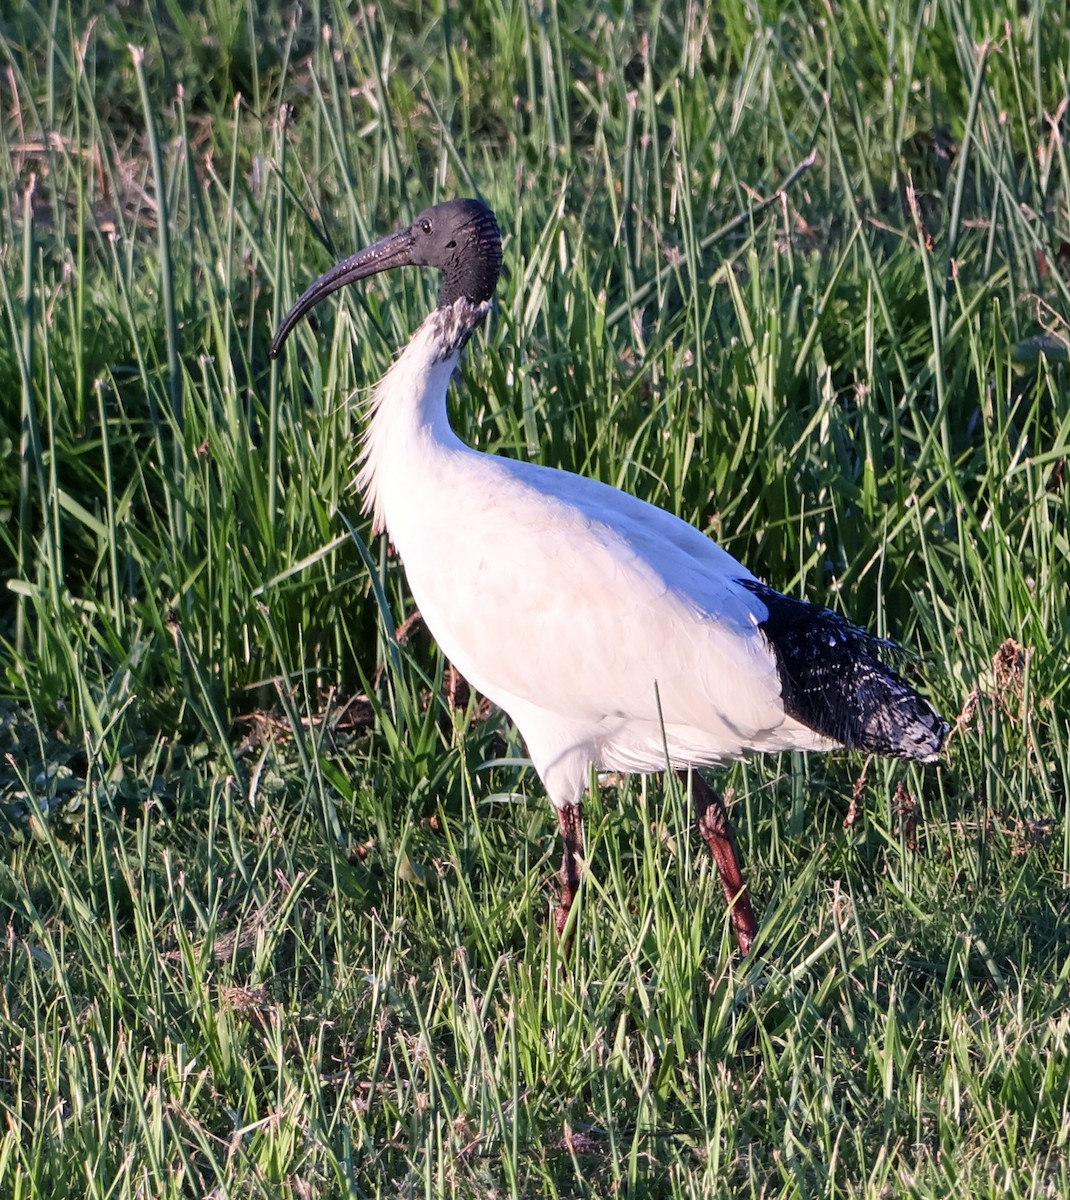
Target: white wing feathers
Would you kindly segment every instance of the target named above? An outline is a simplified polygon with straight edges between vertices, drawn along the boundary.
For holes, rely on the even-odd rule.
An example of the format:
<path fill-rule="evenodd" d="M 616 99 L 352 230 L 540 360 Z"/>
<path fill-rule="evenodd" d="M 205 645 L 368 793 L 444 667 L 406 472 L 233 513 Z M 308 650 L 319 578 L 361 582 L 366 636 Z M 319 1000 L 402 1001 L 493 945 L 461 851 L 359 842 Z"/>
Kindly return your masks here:
<path fill-rule="evenodd" d="M 531 744 L 540 738 L 530 727 L 539 717 L 558 731 L 554 739 L 597 742 L 588 760 L 607 768 L 651 771 L 666 767 L 662 726 L 673 758 L 683 762 L 715 762 L 753 750 L 832 745 L 785 716 L 775 658 L 757 624 L 767 616 L 764 604 L 737 582 L 754 577 L 716 544 L 673 515 L 605 485 L 578 476 L 480 454 L 459 446 L 440 465 L 452 478 L 411 482 L 452 498 L 450 512 L 422 510 L 421 520 L 390 525 L 416 600 L 433 635 L 468 680 L 511 714 Z"/>

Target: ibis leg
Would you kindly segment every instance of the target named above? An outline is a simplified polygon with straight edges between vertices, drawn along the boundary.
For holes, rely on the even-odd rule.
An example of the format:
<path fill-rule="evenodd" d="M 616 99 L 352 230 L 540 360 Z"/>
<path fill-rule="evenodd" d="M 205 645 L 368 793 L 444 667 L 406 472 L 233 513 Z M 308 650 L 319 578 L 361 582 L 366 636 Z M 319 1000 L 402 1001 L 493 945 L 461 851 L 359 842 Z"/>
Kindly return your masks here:
<path fill-rule="evenodd" d="M 707 844 L 716 863 L 725 895 L 730 907 L 730 914 L 741 953 L 745 954 L 750 950 L 757 933 L 757 923 L 744 879 L 729 817 L 722 798 L 703 778 L 696 770 L 690 774 L 698 829 Z M 680 776 L 686 786 L 688 773 L 681 770 Z"/>
<path fill-rule="evenodd" d="M 558 809 L 558 813 L 563 849 L 560 877 L 560 895 L 556 918 L 556 927 L 559 937 L 564 934 L 570 911 L 579 887 L 580 880 L 579 857 L 583 851 L 582 805 L 564 805 Z M 562 946 L 563 957 L 567 960 L 570 954 L 572 938 L 571 932 Z"/>

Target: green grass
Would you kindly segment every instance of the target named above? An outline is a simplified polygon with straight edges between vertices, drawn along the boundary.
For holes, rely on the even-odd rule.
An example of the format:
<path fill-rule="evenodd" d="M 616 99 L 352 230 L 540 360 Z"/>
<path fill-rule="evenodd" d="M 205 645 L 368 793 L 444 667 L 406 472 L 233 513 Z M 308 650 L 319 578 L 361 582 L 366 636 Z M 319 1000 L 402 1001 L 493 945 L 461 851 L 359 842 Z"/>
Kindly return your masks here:
<path fill-rule="evenodd" d="M 1067 605 L 1070 303 L 1067 4 L 671 4 L 255 5 L 199 0 L 159 8 L 9 4 L 0 18 L 0 894 L 6 963 L 0 993 L 0 1195 L 9 1196 L 1028 1196 L 1070 1195 L 1070 622 Z M 957 726 L 940 767 L 783 755 L 724 771 L 769 953 L 743 962 L 735 953 L 719 887 L 673 781 L 628 779 L 598 790 L 587 807 L 589 864 L 571 970 L 562 978 L 551 925 L 557 825 L 513 729 L 472 697 L 449 703 L 443 659 L 425 635 L 393 636 L 413 608 L 398 564 L 362 521 L 351 488 L 358 404 L 433 301 L 435 281 L 412 274 L 377 279 L 302 326 L 279 365 L 266 356 L 276 319 L 316 273 L 436 199 L 480 191 L 508 233 L 497 314 L 469 351 L 453 416 L 462 436 L 484 449 L 578 470 L 634 491 L 692 520 L 779 588 L 830 604 L 912 649 L 904 666 Z"/>

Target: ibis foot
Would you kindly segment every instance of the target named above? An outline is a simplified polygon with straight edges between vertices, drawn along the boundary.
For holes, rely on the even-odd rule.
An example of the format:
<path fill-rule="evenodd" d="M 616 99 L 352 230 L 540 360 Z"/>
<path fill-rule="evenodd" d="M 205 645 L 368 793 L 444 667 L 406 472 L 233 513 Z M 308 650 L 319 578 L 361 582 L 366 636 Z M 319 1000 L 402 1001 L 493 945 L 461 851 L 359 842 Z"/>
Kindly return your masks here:
<path fill-rule="evenodd" d="M 748 893 L 733 835 L 732 826 L 722 798 L 696 770 L 690 774 L 698 830 L 708 846 L 717 866 L 723 889 L 730 908 L 731 919 L 741 953 L 745 955 L 749 952 L 757 934 L 757 923 Z M 688 772 L 680 770 L 679 776 L 687 787 Z"/>
<path fill-rule="evenodd" d="M 558 813 L 563 849 L 560 877 L 560 894 L 555 923 L 558 936 L 562 939 L 561 950 L 563 962 L 567 962 L 570 957 L 574 931 L 565 934 L 568 919 L 580 882 L 580 872 L 579 857 L 583 851 L 582 805 L 564 805 L 558 809 Z"/>

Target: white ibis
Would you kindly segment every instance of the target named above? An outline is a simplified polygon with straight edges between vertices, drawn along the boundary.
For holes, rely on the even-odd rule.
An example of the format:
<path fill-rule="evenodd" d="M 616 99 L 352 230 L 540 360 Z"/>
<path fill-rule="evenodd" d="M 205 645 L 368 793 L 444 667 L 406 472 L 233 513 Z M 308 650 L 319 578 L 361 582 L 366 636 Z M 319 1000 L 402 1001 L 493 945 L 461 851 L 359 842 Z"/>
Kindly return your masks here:
<path fill-rule="evenodd" d="M 436 204 L 408 226 L 338 264 L 311 285 L 286 315 L 270 347 L 274 358 L 301 316 L 335 290 L 381 271 L 412 264 L 441 270 L 439 302 L 374 390 L 357 479 L 376 529 L 392 539 L 427 627 L 464 678 L 512 717 L 558 814 L 564 844 L 557 926 L 562 935 L 579 883 L 583 799 L 592 769 L 643 773 L 711 766 L 754 752 L 848 748 L 926 762 L 937 759 L 948 727 L 936 710 L 878 657 L 882 643 L 834 612 L 782 595 L 760 581 L 705 535 L 676 516 L 601 482 L 560 470 L 478 452 L 460 441 L 448 421 L 446 399 L 464 345 L 489 312 L 503 257 L 495 214 L 478 199 Z M 722 800 L 694 773 L 697 823 L 717 862 L 740 948 L 746 954 L 757 930 Z"/>

